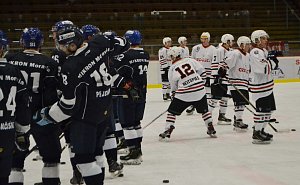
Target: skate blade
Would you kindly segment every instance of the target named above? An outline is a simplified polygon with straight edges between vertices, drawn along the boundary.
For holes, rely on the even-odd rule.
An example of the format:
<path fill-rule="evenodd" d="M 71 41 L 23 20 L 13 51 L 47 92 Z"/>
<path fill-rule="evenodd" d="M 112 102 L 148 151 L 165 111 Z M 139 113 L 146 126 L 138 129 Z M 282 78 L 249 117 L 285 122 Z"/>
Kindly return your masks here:
<path fill-rule="evenodd" d="M 140 160 L 142 159 L 129 159 L 131 160 L 128 160 L 124 161 L 126 160 L 121 160 L 120 162 L 125 165 L 140 165 L 142 161 Z"/>
<path fill-rule="evenodd" d="M 217 135 L 215 134 L 207 134 L 212 138 L 217 138 Z"/>
<path fill-rule="evenodd" d="M 128 154 L 129 152 L 128 148 L 125 148 L 117 150 L 117 153 L 120 154 Z"/>
<path fill-rule="evenodd" d="M 170 140 L 170 138 L 166 137 L 162 138 L 164 137 L 159 137 L 159 141 L 162 142 L 169 142 Z"/>
<path fill-rule="evenodd" d="M 219 121 L 216 123 L 219 125 L 231 125 L 231 122 Z"/>
<path fill-rule="evenodd" d="M 241 128 L 234 127 L 233 130 L 240 133 L 247 132 L 248 130 L 248 128 L 243 129 Z"/>
<path fill-rule="evenodd" d="M 269 144 L 272 142 L 270 141 L 263 141 L 255 139 L 253 139 L 252 143 L 255 144 L 259 144 L 263 145 L 265 144 Z"/>
<path fill-rule="evenodd" d="M 118 170 L 114 172 L 108 172 L 110 173 L 110 177 L 113 179 L 118 177 L 125 176 L 123 174 L 123 170 Z"/>

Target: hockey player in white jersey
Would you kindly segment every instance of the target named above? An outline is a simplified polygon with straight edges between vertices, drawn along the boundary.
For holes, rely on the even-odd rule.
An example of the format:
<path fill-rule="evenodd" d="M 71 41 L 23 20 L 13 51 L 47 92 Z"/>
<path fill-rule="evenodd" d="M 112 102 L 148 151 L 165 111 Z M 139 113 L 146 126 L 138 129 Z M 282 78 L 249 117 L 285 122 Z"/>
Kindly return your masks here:
<path fill-rule="evenodd" d="M 201 64 L 195 60 L 190 58 L 181 58 L 181 48 L 177 47 L 172 47 L 170 51 L 170 55 L 172 59 L 172 64 L 169 71 L 168 76 L 170 81 L 173 99 L 168 109 L 167 118 L 166 120 L 165 131 L 159 135 L 161 140 L 169 139 L 171 134 L 174 129 L 174 124 L 176 119 L 176 115 L 180 115 L 187 107 L 193 105 L 197 111 L 197 112 L 202 114 L 202 117 L 207 127 L 207 134 L 211 136 L 211 137 L 215 137 L 216 132 L 213 126 L 211 114 L 208 110 L 205 87 L 205 79 L 204 81 L 206 75 L 205 70 Z"/>
<path fill-rule="evenodd" d="M 210 45 L 210 33 L 208 32 L 203 32 L 201 35 L 200 40 L 201 38 L 201 44 L 195 45 L 192 49 L 191 58 L 195 59 L 196 61 L 200 62 L 205 69 L 206 73 L 206 81 L 205 86 L 208 103 L 210 101 L 211 97 L 210 79 L 211 77 L 211 65 L 213 60 L 213 56 L 215 52 L 216 48 L 214 46 Z M 188 115 L 193 114 L 194 109 L 193 107 L 189 107 L 186 112 L 187 112 Z"/>
<path fill-rule="evenodd" d="M 229 86 L 229 90 L 230 89 L 234 104 L 234 130 L 241 131 L 247 131 L 248 125 L 243 122 L 243 114 L 245 106 L 249 104 L 249 97 L 248 86 L 250 66 L 250 60 L 249 52 L 251 41 L 248 37 L 244 36 L 240 36 L 237 41 L 239 48 L 232 51 L 228 52 L 218 72 L 221 77 L 225 77 L 227 73 L 230 83 L 233 85 Z"/>
<path fill-rule="evenodd" d="M 270 143 L 273 137 L 273 135 L 266 133 L 264 129 L 268 123 L 269 123 L 272 111 L 276 110 L 275 99 L 274 100 L 273 89 L 274 83 L 273 81 L 272 70 L 278 68 L 278 60 L 275 59 L 271 60 L 268 59 L 268 52 L 266 49 L 268 42 L 269 35 L 263 30 L 257 30 L 251 33 L 251 39 L 255 46 L 250 53 L 250 65 L 251 69 L 249 86 L 250 84 L 250 91 L 252 94 L 252 98 L 255 103 L 256 107 L 256 111 L 254 117 L 254 129 L 252 138 L 254 144 L 261 144 Z"/>
<path fill-rule="evenodd" d="M 190 57 L 189 52 L 189 48 L 187 46 L 187 38 L 183 36 L 182 36 L 178 38 L 179 47 L 181 48 L 182 52 L 182 58 Z"/>
<path fill-rule="evenodd" d="M 211 90 L 212 98 L 208 103 L 211 110 L 211 113 L 214 108 L 215 108 L 218 101 L 219 100 L 220 109 L 219 110 L 218 122 L 217 123 L 221 125 L 227 125 L 231 124 L 231 119 L 230 119 L 226 117 L 225 116 L 227 109 L 227 103 L 229 99 L 230 96 L 228 90 L 228 79 L 227 75 L 223 78 L 219 78 L 218 73 L 219 64 L 222 63 L 227 53 L 232 50 L 233 42 L 234 44 L 234 39 L 233 35 L 229 34 L 224 34 L 221 38 L 221 42 L 222 42 L 219 46 L 215 51 L 211 67 Z"/>
<path fill-rule="evenodd" d="M 168 53 L 172 44 L 172 39 L 169 37 L 165 37 L 163 40 L 163 45 L 165 46 L 161 48 L 158 53 L 160 66 L 160 70 L 162 85 L 163 100 L 166 100 L 170 99 L 170 83 L 168 79 L 168 71 L 170 67 L 171 63 L 171 59 Z"/>

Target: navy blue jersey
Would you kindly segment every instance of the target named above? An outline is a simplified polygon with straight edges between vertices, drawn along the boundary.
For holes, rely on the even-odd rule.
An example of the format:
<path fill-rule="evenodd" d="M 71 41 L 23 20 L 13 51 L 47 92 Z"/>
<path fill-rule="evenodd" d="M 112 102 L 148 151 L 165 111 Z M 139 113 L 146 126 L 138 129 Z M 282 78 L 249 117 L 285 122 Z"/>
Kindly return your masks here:
<path fill-rule="evenodd" d="M 111 87 L 114 80 L 108 71 L 108 62 L 110 57 L 123 52 L 128 48 L 128 44 L 124 38 L 110 38 L 101 35 L 97 35 L 90 41 L 77 50 L 77 52 L 72 56 L 68 57 L 65 63 L 63 64 L 61 73 L 62 77 L 62 96 L 59 102 L 55 103 L 51 108 L 49 114 L 56 122 L 60 122 L 70 117 L 75 120 L 92 123 L 100 123 L 109 115 L 109 111 L 111 107 Z"/>
<path fill-rule="evenodd" d="M 29 100 L 27 91 L 25 81 L 20 71 L 14 66 L 8 63 L 0 58 L 0 130 L 7 130 L 13 128 L 13 122 L 16 121 L 20 124 L 25 126 L 29 124 L 31 119 L 28 101 Z"/>
<path fill-rule="evenodd" d="M 139 89 L 146 89 L 147 85 L 147 71 L 149 63 L 149 57 L 150 59 L 148 52 L 144 51 L 143 48 L 132 48 L 122 54 L 115 56 L 113 60 L 115 68 L 116 68 L 118 73 L 122 76 L 128 81 L 132 81 L 135 87 Z"/>
<path fill-rule="evenodd" d="M 51 105 L 56 102 L 58 98 L 57 95 L 57 88 L 58 84 L 57 77 L 57 70 L 58 70 L 56 62 L 50 58 L 36 51 L 29 50 L 25 50 L 25 51 L 6 56 L 8 62 L 16 66 L 21 72 L 25 80 L 27 85 L 26 85 L 29 92 L 30 100 L 30 107 L 33 113 L 40 109 L 47 106 Z"/>

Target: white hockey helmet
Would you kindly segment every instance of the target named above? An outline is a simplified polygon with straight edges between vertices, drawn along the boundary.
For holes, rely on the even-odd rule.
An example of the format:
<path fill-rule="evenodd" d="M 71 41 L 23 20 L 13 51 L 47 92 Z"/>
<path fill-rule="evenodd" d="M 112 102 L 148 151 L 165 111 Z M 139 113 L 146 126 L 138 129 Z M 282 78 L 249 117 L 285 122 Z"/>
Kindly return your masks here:
<path fill-rule="evenodd" d="M 221 42 L 223 43 L 227 43 L 228 41 L 233 42 L 234 40 L 234 39 L 233 35 L 229 34 L 224 34 L 221 38 Z"/>
<path fill-rule="evenodd" d="M 261 30 L 257 30 L 253 31 L 251 35 L 251 39 L 253 43 L 257 43 L 259 42 L 261 37 L 265 37 L 269 38 L 269 35 L 265 32 L 267 31 Z"/>
<path fill-rule="evenodd" d="M 164 39 L 163 37 L 163 43 L 165 46 L 167 42 L 168 42 L 173 40 L 169 37 L 165 37 Z"/>
<path fill-rule="evenodd" d="M 171 58 L 173 57 L 177 58 L 181 58 L 182 52 L 182 48 L 176 46 L 172 46 L 174 47 L 171 47 L 168 53 Z"/>
<path fill-rule="evenodd" d="M 178 43 L 181 44 L 185 41 L 187 41 L 187 38 L 183 36 L 182 36 L 178 38 Z"/>
<path fill-rule="evenodd" d="M 241 44 L 245 44 L 243 45 L 247 44 L 251 44 L 251 39 L 250 41 L 249 37 L 245 36 L 240 36 L 237 41 L 237 44 L 240 48 Z"/>
<path fill-rule="evenodd" d="M 202 39 L 203 38 L 207 38 L 209 42 L 210 40 L 210 33 L 208 32 L 203 32 L 200 37 Z"/>

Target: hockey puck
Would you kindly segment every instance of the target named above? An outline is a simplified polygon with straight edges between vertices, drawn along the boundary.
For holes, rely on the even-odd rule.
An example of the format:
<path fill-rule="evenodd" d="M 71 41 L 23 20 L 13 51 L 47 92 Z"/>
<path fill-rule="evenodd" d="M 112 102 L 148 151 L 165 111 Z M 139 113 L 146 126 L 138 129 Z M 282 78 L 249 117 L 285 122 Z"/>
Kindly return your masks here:
<path fill-rule="evenodd" d="M 296 131 L 296 129 L 291 129 L 291 131 Z"/>
<path fill-rule="evenodd" d="M 163 180 L 163 183 L 169 183 L 169 180 Z"/>
<path fill-rule="evenodd" d="M 66 164 L 66 162 L 60 162 L 61 166 L 62 165 Z"/>

